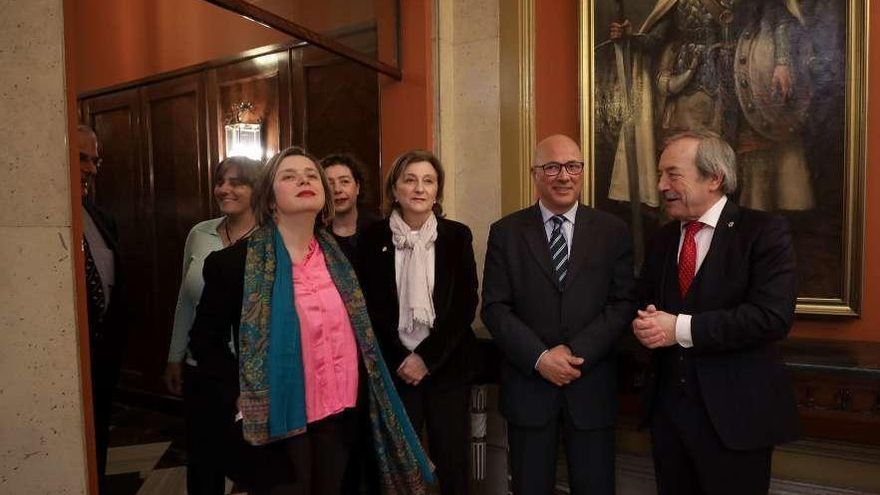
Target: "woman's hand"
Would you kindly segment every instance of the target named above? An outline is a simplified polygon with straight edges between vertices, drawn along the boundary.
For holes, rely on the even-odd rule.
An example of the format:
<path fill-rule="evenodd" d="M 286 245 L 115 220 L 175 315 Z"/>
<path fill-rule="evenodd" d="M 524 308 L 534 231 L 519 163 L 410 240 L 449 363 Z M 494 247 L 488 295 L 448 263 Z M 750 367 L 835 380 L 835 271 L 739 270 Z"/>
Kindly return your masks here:
<path fill-rule="evenodd" d="M 182 375 L 182 362 L 169 362 L 166 367 L 164 375 L 164 381 L 168 390 L 174 395 L 178 396 L 182 395 L 182 386 L 183 382 Z"/>
<path fill-rule="evenodd" d="M 397 371 L 398 376 L 408 384 L 416 387 L 428 373 L 428 369 L 423 360 L 417 353 L 411 353 L 406 357 L 398 368 Z"/>

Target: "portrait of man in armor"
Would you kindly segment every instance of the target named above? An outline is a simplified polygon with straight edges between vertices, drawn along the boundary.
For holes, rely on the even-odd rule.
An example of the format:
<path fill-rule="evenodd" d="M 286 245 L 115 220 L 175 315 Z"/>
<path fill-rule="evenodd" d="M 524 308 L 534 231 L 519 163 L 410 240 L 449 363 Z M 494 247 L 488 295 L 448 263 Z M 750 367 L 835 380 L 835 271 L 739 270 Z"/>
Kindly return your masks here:
<path fill-rule="evenodd" d="M 839 278 L 823 275 L 834 266 L 841 270 L 842 230 L 843 215 L 840 206 L 845 193 L 846 80 L 846 25 L 848 3 L 831 0 L 619 0 L 607 2 L 585 2 L 593 11 L 593 56 L 595 199 L 597 207 L 617 212 L 643 232 L 634 232 L 636 240 L 646 240 L 665 218 L 656 184 L 657 158 L 666 138 L 684 131 L 710 130 L 721 135 L 736 150 L 739 187 L 731 199 L 748 208 L 775 212 L 789 218 L 800 259 L 818 260 L 822 268 L 804 265 L 800 274 L 801 293 L 829 298 L 841 292 Z"/>

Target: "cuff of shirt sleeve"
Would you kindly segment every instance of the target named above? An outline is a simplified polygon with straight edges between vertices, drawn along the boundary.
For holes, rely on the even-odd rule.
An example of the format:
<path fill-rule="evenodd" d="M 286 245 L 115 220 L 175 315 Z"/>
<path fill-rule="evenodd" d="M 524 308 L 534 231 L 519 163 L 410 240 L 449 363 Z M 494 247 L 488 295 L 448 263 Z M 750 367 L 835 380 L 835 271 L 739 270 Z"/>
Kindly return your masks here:
<path fill-rule="evenodd" d="M 691 315 L 683 314 L 679 314 L 676 319 L 675 328 L 675 337 L 678 344 L 685 348 L 689 348 L 693 347 L 691 328 Z"/>
<path fill-rule="evenodd" d="M 539 362 L 545 354 L 549 352 L 549 349 L 546 349 L 540 354 L 535 362 L 534 367 L 535 370 L 537 370 Z"/>

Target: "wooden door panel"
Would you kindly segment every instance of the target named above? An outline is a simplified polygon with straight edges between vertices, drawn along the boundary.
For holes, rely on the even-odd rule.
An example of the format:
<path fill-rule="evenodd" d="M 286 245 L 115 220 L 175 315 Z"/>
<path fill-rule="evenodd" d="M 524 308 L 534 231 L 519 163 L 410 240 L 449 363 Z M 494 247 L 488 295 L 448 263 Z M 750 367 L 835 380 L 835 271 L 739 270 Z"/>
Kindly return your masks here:
<path fill-rule="evenodd" d="M 82 105 L 84 121 L 93 127 L 98 137 L 100 154 L 103 158 L 103 164 L 96 180 L 93 199 L 98 206 L 110 214 L 117 223 L 122 277 L 126 290 L 115 295 L 124 299 L 113 303 L 126 305 L 131 316 L 127 328 L 117 330 L 128 332 L 131 341 L 150 330 L 149 318 L 153 311 L 153 293 L 152 276 L 154 267 L 153 246 L 154 239 L 151 230 L 142 227 L 149 217 L 145 205 L 147 172 L 142 159 L 143 133 L 139 89 L 134 89 L 84 99 Z M 133 364 L 133 352 L 127 352 L 123 364 L 122 383 L 128 383 L 132 377 L 143 375 L 139 367 Z"/>
<path fill-rule="evenodd" d="M 375 210 L 379 206 L 381 182 L 379 146 L 379 103 L 378 80 L 375 72 L 354 63 L 338 60 L 334 62 L 304 66 L 306 121 L 306 141 L 308 150 L 320 158 L 331 153 L 346 152 L 357 156 L 366 166 L 364 172 L 366 184 L 360 189 L 366 192 L 365 206 Z"/>
<path fill-rule="evenodd" d="M 207 126 L 205 88 L 203 75 L 197 74 L 147 86 L 142 91 L 142 103 L 146 136 L 145 154 L 150 174 L 148 208 L 150 219 L 142 228 L 151 230 L 154 239 L 152 280 L 154 311 L 150 318 L 152 327 L 134 339 L 132 348 L 137 350 L 137 367 L 143 371 L 144 376 L 139 388 L 160 393 L 164 392 L 160 377 L 166 361 L 181 274 L 182 256 L 187 234 L 194 224 L 209 217 L 210 188 L 207 158 Z"/>

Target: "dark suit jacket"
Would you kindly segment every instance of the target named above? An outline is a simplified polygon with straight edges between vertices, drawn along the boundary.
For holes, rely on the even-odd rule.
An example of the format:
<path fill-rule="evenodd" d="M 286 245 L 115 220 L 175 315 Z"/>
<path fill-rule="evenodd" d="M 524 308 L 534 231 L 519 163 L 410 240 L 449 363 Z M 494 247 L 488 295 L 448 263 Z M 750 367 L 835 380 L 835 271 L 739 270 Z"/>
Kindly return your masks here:
<path fill-rule="evenodd" d="M 795 401 L 786 371 L 779 358 L 775 342 L 785 338 L 792 324 L 797 294 L 796 287 L 795 255 L 789 228 L 785 219 L 762 212 L 741 208 L 729 200 L 720 217 L 708 252 L 683 302 L 678 291 L 677 256 L 680 233 L 680 222 L 670 222 L 659 231 L 648 254 L 640 283 L 642 304 L 654 304 L 661 310 L 692 315 L 691 325 L 693 348 L 687 351 L 694 363 L 699 390 L 713 424 L 723 443 L 730 449 L 754 449 L 767 447 L 796 438 L 799 424 Z M 657 373 L 663 353 L 680 352 L 675 346 L 655 352 L 646 411 L 650 414 L 658 392 Z"/>
<path fill-rule="evenodd" d="M 83 205 L 95 224 L 108 248 L 113 252 L 114 282 L 107 308 L 104 314 L 103 318 L 93 313 L 91 305 L 89 305 L 89 320 L 90 340 L 93 354 L 97 354 L 96 359 L 112 361 L 117 368 L 121 361 L 121 356 L 124 350 L 127 334 L 129 315 L 126 305 L 124 276 L 120 254 L 118 233 L 115 221 L 109 214 L 100 209 L 92 201 L 85 200 Z"/>
<path fill-rule="evenodd" d="M 360 273 L 360 266 L 358 266 L 359 259 L 357 255 L 357 247 L 358 241 L 362 234 L 372 225 L 382 219 L 372 211 L 367 209 L 358 207 L 358 215 L 355 234 L 348 237 L 343 237 L 336 235 L 333 231 L 331 226 L 326 227 L 336 240 L 345 255 L 357 273 Z"/>
<path fill-rule="evenodd" d="M 190 349 L 199 365 L 198 369 L 200 374 L 212 381 L 224 398 L 224 409 L 231 411 L 239 394 L 238 364 L 237 351 L 243 292 L 245 265 L 248 241 L 244 240 L 226 248 L 209 254 L 205 261 L 203 269 L 204 287 L 190 334 Z M 231 352 L 229 346 L 230 338 L 235 345 L 236 355 Z"/>
<path fill-rule="evenodd" d="M 451 220 L 438 218 L 437 237 L 435 244 L 435 267 L 433 299 L 436 318 L 429 336 L 413 350 L 423 359 L 429 370 L 431 382 L 441 387 L 468 384 L 476 376 L 478 361 L 478 348 L 472 325 L 478 302 L 477 288 L 478 284 L 472 244 L 472 234 L 467 226 Z M 395 265 L 395 253 L 389 219 L 374 224 L 362 234 L 358 244 L 360 263 L 360 280 L 371 319 L 385 360 L 392 374 L 410 352 L 400 342 L 398 333 L 399 307 Z"/>
<path fill-rule="evenodd" d="M 240 423 L 233 422 L 237 410 L 236 401 L 239 395 L 238 359 L 238 337 L 248 242 L 244 239 L 231 246 L 211 253 L 205 260 L 203 271 L 205 284 L 190 335 L 190 349 L 198 363 L 197 371 L 201 380 L 199 393 L 203 400 L 219 402 L 210 407 L 217 415 L 217 420 L 211 419 L 219 430 L 215 433 L 224 448 L 220 456 L 225 474 L 236 482 L 252 488 L 269 487 L 276 483 L 289 482 L 292 471 L 281 442 L 255 447 L 245 443 L 242 436 Z M 229 346 L 230 338 L 236 350 L 236 356 L 231 352 Z"/>
<path fill-rule="evenodd" d="M 501 409 L 508 421 L 518 426 L 541 427 L 555 418 L 561 404 L 566 407 L 575 426 L 584 429 L 610 426 L 614 423 L 617 406 L 615 343 L 634 316 L 634 287 L 631 238 L 626 224 L 611 215 L 582 205 L 578 207 L 570 249 L 570 265 L 565 287 L 560 291 L 552 268 L 547 237 L 538 204 L 512 214 L 493 224 L 490 230 L 483 283 L 483 319 L 502 354 L 501 385 Z M 585 359 L 581 377 L 567 386 L 557 387 L 541 377 L 533 367 L 542 351 L 560 344 L 568 345 L 574 354 Z"/>

